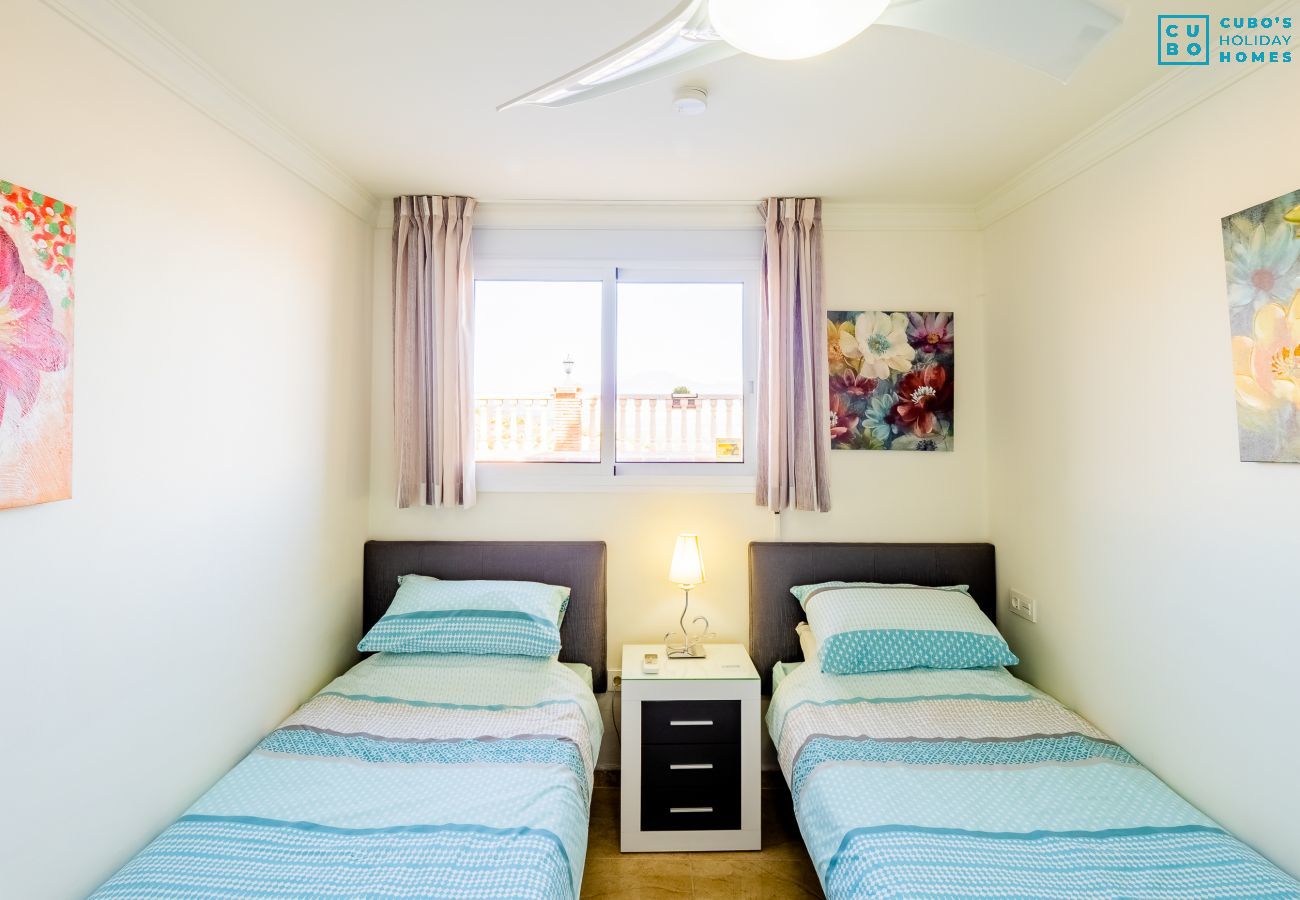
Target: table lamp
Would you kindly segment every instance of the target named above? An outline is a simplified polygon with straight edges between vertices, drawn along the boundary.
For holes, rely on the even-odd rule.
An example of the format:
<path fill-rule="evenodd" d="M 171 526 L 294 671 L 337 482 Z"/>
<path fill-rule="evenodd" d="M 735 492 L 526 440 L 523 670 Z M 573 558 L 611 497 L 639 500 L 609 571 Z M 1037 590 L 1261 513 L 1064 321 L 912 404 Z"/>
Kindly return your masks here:
<path fill-rule="evenodd" d="M 670 633 L 665 636 L 666 651 L 669 658 L 703 658 L 706 654 L 702 640 L 708 631 L 709 623 L 705 617 L 697 616 L 691 623 L 703 622 L 703 628 L 693 635 L 687 631 L 686 618 L 689 607 L 689 592 L 691 588 L 703 583 L 705 578 L 698 534 L 682 534 L 678 536 L 669 572 L 669 580 L 682 588 L 684 593 L 684 604 L 680 619 L 681 633 Z"/>

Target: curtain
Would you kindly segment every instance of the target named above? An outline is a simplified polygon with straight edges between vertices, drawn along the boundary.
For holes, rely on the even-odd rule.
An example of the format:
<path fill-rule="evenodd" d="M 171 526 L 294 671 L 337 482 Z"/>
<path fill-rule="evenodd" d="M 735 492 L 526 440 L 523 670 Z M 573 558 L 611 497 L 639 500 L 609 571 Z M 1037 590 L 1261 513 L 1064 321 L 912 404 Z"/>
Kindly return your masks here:
<path fill-rule="evenodd" d="M 757 504 L 778 512 L 792 505 L 799 510 L 829 511 L 831 505 L 827 459 L 829 444 L 829 398 L 826 312 L 824 307 L 821 200 L 768 198 L 759 208 L 766 222 L 760 324 Z"/>
<path fill-rule="evenodd" d="M 393 264 L 394 385 L 397 473 L 397 505 L 403 509 L 417 502 L 433 506 L 472 506 L 476 499 L 473 454 L 472 330 L 473 326 L 472 219 L 476 201 L 467 197 L 403 196 L 394 199 Z"/>

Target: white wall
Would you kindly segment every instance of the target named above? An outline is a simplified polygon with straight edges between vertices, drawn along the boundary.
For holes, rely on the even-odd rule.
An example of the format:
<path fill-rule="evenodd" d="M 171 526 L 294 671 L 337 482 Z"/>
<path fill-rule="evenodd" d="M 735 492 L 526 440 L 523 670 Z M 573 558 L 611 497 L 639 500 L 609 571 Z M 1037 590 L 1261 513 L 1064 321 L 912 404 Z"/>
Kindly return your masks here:
<path fill-rule="evenodd" d="M 467 509 L 395 508 L 391 379 L 391 230 L 382 228 L 375 234 L 372 432 L 370 534 L 379 539 L 604 539 L 609 545 L 609 661 L 617 668 L 623 643 L 658 639 L 675 623 L 681 594 L 665 577 L 676 534 L 696 530 L 702 537 L 709 581 L 692 592 L 692 608 L 707 616 L 722 639 L 748 642 L 747 544 L 756 540 L 892 540 L 983 540 L 987 538 L 983 311 L 980 293 L 980 236 L 974 231 L 827 231 L 825 242 L 828 305 L 833 309 L 954 309 L 958 329 L 956 451 L 924 454 L 841 451 L 831 453 L 833 509 L 829 514 L 787 513 L 778 518 L 756 507 L 751 494 L 650 493 L 646 494 L 481 494 L 477 506 Z M 532 209 L 529 214 L 545 220 L 545 212 Z"/>
<path fill-rule="evenodd" d="M 0 176 L 78 205 L 74 500 L 0 512 L 0 600 L 8 676 L 0 754 L 0 894 L 11 898 L 83 897 L 180 813 L 281 718 L 348 662 L 359 626 L 360 553 L 367 526 L 370 228 L 227 132 L 39 3 L 6 3 L 0 73 L 5 89 Z"/>
<path fill-rule="evenodd" d="M 1293 872 L 1300 873 L 1300 775 L 1295 750 L 1300 743 L 1297 562 L 1300 558 L 1300 466 L 1239 463 L 1219 220 L 1227 214 L 1300 187 L 1300 118 L 1288 114 L 1300 93 L 1300 67 L 1267 66 L 987 230 L 989 331 L 991 520 L 1003 585 L 1023 589 L 1041 605 L 1037 625 L 1003 616 L 1004 627 L 1025 663 L 1020 674 L 1082 711 L 1196 804 Z"/>

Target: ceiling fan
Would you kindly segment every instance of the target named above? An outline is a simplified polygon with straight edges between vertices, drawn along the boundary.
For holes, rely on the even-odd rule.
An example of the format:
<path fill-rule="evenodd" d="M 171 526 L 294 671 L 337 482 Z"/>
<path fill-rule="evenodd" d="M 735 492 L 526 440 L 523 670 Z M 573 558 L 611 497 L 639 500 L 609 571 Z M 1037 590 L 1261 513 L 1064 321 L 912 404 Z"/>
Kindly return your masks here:
<path fill-rule="evenodd" d="M 665 19 L 622 46 L 564 76 L 499 106 L 500 111 L 519 105 L 564 106 L 691 69 L 741 53 L 779 60 L 802 59 L 832 50 L 877 23 L 916 30 L 981 47 L 1067 82 L 1090 52 L 1120 23 L 1119 17 L 1091 0 L 842 0 L 683 0 Z"/>

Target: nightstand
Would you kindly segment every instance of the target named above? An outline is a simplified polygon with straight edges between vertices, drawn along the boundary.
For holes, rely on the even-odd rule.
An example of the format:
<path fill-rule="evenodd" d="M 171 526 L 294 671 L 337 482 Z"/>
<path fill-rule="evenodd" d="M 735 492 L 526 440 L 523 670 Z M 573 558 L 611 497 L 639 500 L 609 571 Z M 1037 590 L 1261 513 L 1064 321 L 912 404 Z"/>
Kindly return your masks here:
<path fill-rule="evenodd" d="M 621 847 L 622 852 L 760 850 L 760 676 L 741 644 L 708 644 L 703 659 L 668 659 L 663 644 L 623 646 L 622 672 Z M 642 672 L 643 655 L 650 651 L 660 656 L 659 674 Z"/>

